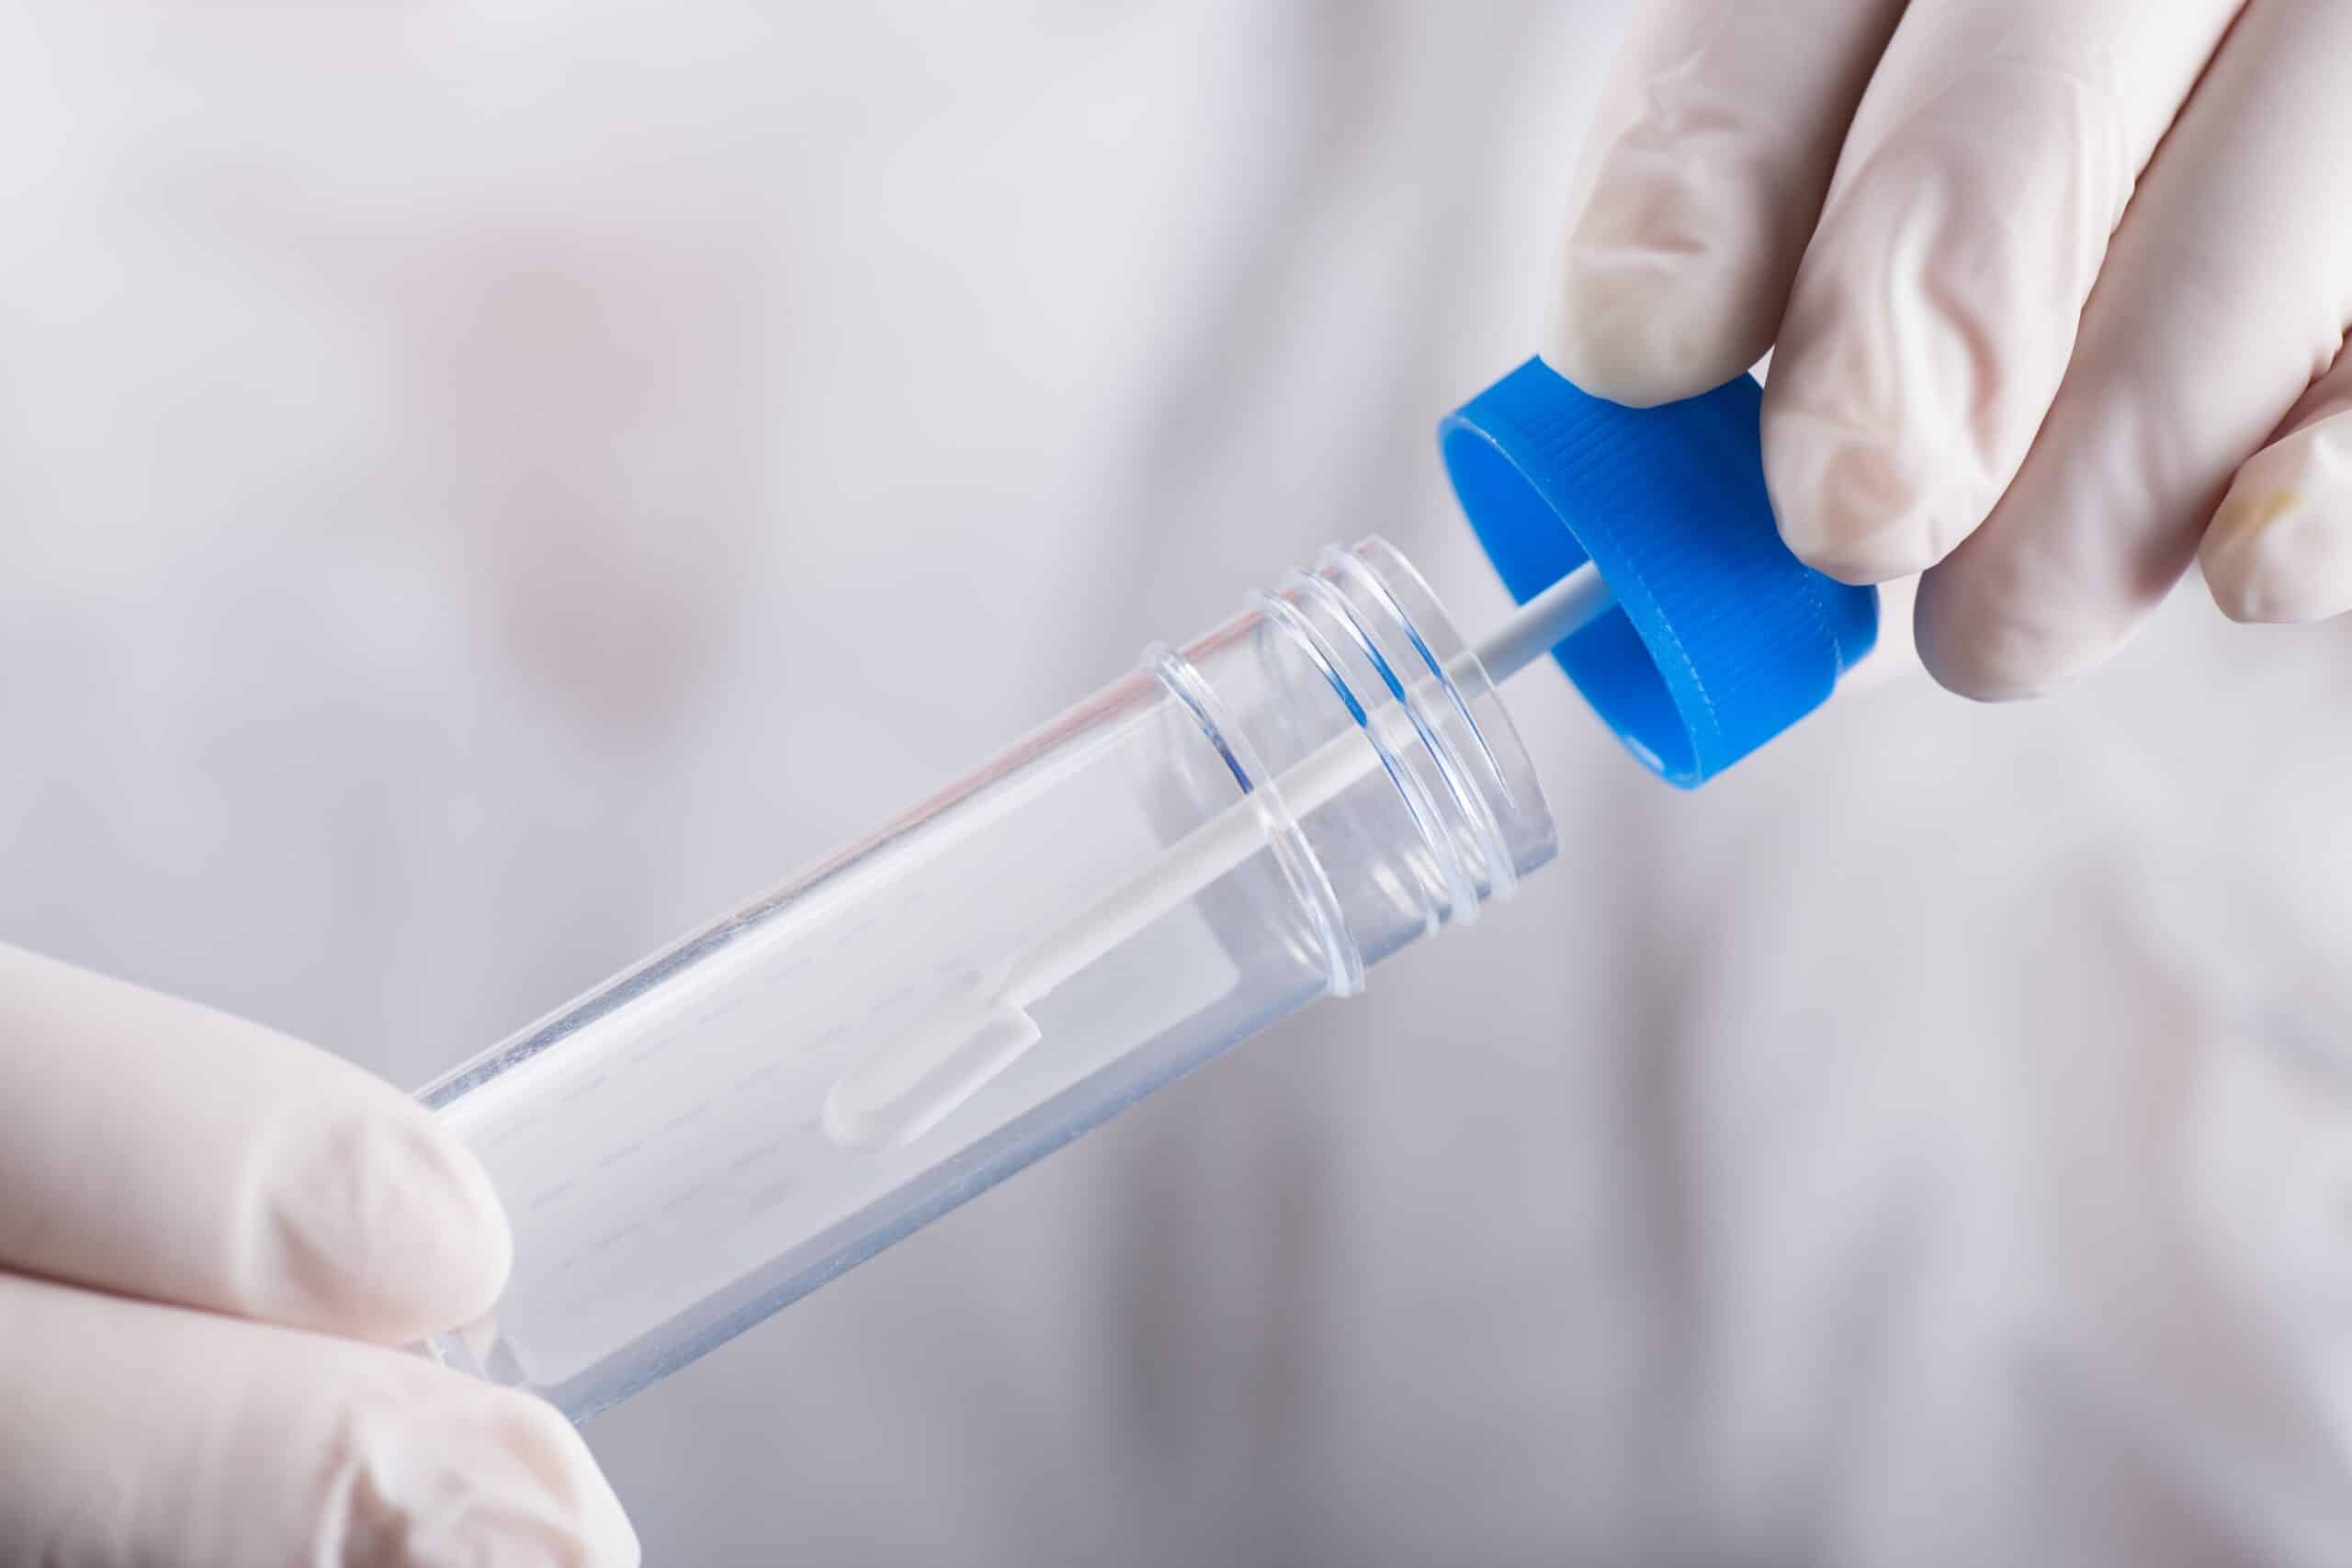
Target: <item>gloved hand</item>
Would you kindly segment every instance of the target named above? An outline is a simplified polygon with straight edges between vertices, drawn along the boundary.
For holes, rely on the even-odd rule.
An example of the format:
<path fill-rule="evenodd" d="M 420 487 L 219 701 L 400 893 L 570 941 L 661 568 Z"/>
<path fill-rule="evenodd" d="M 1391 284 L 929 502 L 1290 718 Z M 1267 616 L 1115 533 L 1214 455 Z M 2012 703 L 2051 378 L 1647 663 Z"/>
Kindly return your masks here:
<path fill-rule="evenodd" d="M 1922 571 L 1916 626 L 1923 660 L 1947 687 L 1987 699 L 2032 694 L 2102 660 L 2198 557 L 2221 608 L 2242 620 L 2305 620 L 2352 609 L 2352 355 L 2339 356 L 2352 301 L 2352 6 L 2322 0 L 1652 0 L 1619 58 L 1576 184 L 1546 359 L 1589 390 L 1639 405 L 1690 395 L 1727 379 L 1773 348 L 1762 419 L 1769 487 L 1788 544 L 1815 567 L 1854 582 Z"/>
<path fill-rule="evenodd" d="M 341 1564 L 636 1564 L 636 1539 L 575 1431 L 552 1407 L 388 1348 L 476 1317 L 500 1291 L 509 1261 L 509 1233 L 485 1174 L 413 1101 L 346 1064 L 263 1028 L 0 945 L 0 1563 L 231 1568 Z"/>

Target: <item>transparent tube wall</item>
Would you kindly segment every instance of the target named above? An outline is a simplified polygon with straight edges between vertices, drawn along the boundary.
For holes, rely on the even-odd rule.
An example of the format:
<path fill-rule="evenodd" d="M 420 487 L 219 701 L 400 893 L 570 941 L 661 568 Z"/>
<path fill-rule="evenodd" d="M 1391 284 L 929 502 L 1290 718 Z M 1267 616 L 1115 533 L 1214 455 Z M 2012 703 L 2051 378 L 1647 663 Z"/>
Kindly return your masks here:
<path fill-rule="evenodd" d="M 542 1392 L 578 1420 L 674 1370 L 1247 1035 L 1317 998 L 1361 989 L 1367 967 L 1422 935 L 1464 919 L 1556 852 L 1555 828 L 1521 743 L 1494 691 L 1413 568 L 1377 540 L 1337 551 L 1189 648 L 1149 649 L 1141 669 L 1031 736 L 906 818 L 614 980 L 436 1082 L 423 1098 L 487 1165 L 515 1227 L 515 1269 L 494 1314 L 432 1347 L 448 1363 Z M 1252 819 L 1229 868 L 1148 918 L 1026 1006 L 1023 1028 L 988 1033 L 938 1073 L 899 1059 L 1036 946 L 1080 929 L 1205 824 L 1232 828 L 1237 809 Z M 1360 749 L 1331 787 L 1333 750 Z M 1319 764 L 1324 788 L 1299 784 Z"/>

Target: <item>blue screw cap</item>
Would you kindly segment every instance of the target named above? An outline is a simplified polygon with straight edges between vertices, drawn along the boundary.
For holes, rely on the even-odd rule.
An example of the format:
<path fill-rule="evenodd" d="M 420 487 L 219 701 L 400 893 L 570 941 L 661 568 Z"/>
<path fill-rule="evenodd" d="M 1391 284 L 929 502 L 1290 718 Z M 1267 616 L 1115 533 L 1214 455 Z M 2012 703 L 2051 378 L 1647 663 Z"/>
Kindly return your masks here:
<path fill-rule="evenodd" d="M 1636 756 L 1673 784 L 1692 789 L 1817 708 L 1876 641 L 1877 591 L 1840 583 L 1804 566 L 1781 544 L 1765 488 L 1759 434 L 1760 385 L 1747 375 L 1693 399 L 1641 411 L 1587 395 L 1538 359 L 1530 359 L 1442 422 L 1440 442 L 1451 480 L 1470 524 L 1511 593 L 1522 603 L 1589 559 L 1611 590 L 1616 606 L 1555 647 L 1553 655 L 1592 707 Z"/>

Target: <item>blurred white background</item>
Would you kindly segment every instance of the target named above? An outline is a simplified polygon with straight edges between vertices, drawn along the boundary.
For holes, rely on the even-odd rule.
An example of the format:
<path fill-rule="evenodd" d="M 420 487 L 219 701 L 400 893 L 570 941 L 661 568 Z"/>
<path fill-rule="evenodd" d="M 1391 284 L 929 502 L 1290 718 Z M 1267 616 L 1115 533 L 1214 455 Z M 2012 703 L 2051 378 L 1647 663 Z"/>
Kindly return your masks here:
<path fill-rule="evenodd" d="M 1146 637 L 1196 632 L 1326 541 L 1389 535 L 1476 625 L 1503 602 L 1443 494 L 1431 424 L 1532 343 L 1555 215 L 1621 7 L 1535 0 L 973 0 L 862 6 L 24 3 L 0 24 L 0 937 L 266 1020 L 413 1086 L 935 785 L 1125 667 Z M 2335 1562 L 2352 1524 L 2352 1126 L 2341 1031 L 2352 913 L 2352 652 L 2341 633 L 2251 634 L 2185 594 L 2111 672 L 2044 705 L 1985 711 L 1910 682 L 1853 698 L 1695 798 L 1663 790 L 1612 749 L 1556 682 L 1515 692 L 1569 842 L 1517 904 L 1174 1089 L 588 1428 L 656 1563 Z"/>

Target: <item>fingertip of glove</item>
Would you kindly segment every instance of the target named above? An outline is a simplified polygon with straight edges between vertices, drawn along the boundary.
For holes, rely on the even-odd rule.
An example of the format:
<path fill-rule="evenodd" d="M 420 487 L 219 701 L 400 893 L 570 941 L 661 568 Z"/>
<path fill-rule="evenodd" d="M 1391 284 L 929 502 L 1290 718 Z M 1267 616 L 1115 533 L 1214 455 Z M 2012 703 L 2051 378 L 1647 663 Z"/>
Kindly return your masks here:
<path fill-rule="evenodd" d="M 2222 612 L 2234 621 L 2252 624 L 2298 624 L 2329 618 L 2352 608 L 2352 535 L 2345 526 L 2342 487 L 2334 483 L 2324 429 L 2297 433 L 2258 454 L 2241 469 L 2199 544 L 2199 564 L 2210 592 Z"/>
<path fill-rule="evenodd" d="M 1729 344 L 1704 324 L 1706 310 L 1674 268 L 1653 257 L 1585 252 L 1571 247 L 1542 340 L 1541 357 L 1573 384 L 1596 396 L 1630 407 L 1647 408 L 1699 395 L 1738 375 L 1758 359 L 1763 349 Z"/>
<path fill-rule="evenodd" d="M 254 1252 L 262 1316 L 385 1343 L 402 1342 L 477 1318 L 498 1299 L 512 1264 L 513 1235 L 492 1182 L 477 1158 L 420 1108 L 388 1089 L 370 1103 L 339 1109 L 296 1131 L 277 1156 Z"/>
<path fill-rule="evenodd" d="M 1821 415 L 1791 399 L 1782 376 L 1766 389 L 1761 434 L 1767 485 L 1783 539 L 1795 556 L 1814 569 L 1848 584 L 1871 584 L 1917 574 L 1938 562 L 1965 533 L 1948 490 L 1893 446 L 1837 418 Z"/>
<path fill-rule="evenodd" d="M 1914 612 L 1915 642 L 1923 666 L 1939 685 L 1959 696 L 1987 704 L 2022 701 L 2047 694 L 2107 660 L 2130 630 L 2069 613 L 2042 617 L 2025 605 L 1939 569 L 1923 578 Z"/>
<path fill-rule="evenodd" d="M 1592 152 L 1593 177 L 1564 230 L 1543 349 L 1545 361 L 1588 392 L 1630 406 L 1646 407 L 1700 395 L 1747 370 L 1770 348 L 1800 246 L 1792 249 L 1781 209 L 1744 162 L 1694 149 L 1668 126 L 1644 119 Z"/>
<path fill-rule="evenodd" d="M 1570 383 L 1594 396 L 1632 408 L 1646 409 L 1699 394 L 1727 377 L 1707 383 L 1669 361 L 1676 357 L 1647 339 L 1647 334 L 1622 323 L 1563 310 L 1544 332 L 1540 356 Z"/>
<path fill-rule="evenodd" d="M 512 1269 L 514 1245 L 512 1226 L 490 1175 L 474 1154 L 421 1108 L 413 1108 L 407 1135 L 412 1167 L 422 1174 L 433 1195 L 413 1221 L 413 1238 L 424 1242 L 421 1277 L 433 1280 L 435 1289 L 417 1304 L 437 1308 L 427 1314 L 436 1329 L 473 1320 L 488 1311 L 502 1294 Z"/>
<path fill-rule="evenodd" d="M 642 1549 L 621 1503 L 574 1427 L 550 1404 L 518 1391 L 477 1383 L 437 1369 L 419 1368 L 419 1379 L 392 1398 L 364 1398 L 343 1415 L 317 1533 L 322 1561 L 399 1563 L 403 1568 L 470 1568 L 555 1564 L 564 1568 L 639 1568 Z"/>
<path fill-rule="evenodd" d="M 493 1439 L 552 1506 L 560 1525 L 560 1540 L 570 1554 L 560 1559 L 570 1568 L 639 1568 L 642 1549 L 620 1500 L 588 1449 L 577 1427 L 547 1402 L 514 1390 L 489 1389 Z"/>

